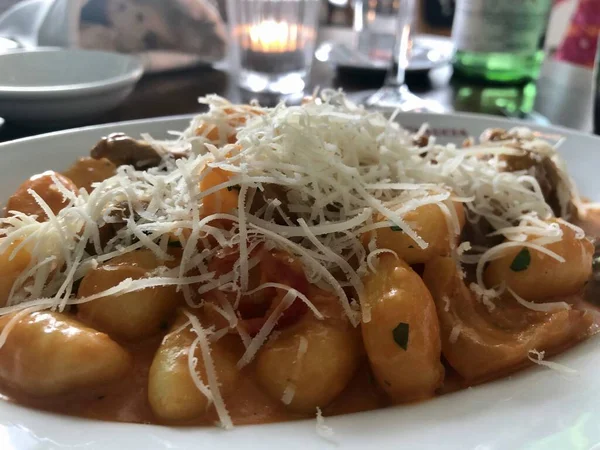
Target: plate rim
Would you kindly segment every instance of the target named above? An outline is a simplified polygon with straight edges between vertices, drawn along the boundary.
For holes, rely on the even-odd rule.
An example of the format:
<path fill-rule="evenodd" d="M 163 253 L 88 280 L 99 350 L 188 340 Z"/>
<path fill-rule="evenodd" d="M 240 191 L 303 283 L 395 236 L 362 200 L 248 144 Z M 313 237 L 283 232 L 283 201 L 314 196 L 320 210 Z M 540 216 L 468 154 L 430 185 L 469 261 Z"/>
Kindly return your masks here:
<path fill-rule="evenodd" d="M 486 119 L 504 123 L 507 125 L 518 126 L 522 126 L 534 129 L 543 129 L 554 132 L 558 131 L 564 134 L 592 139 L 600 141 L 600 136 L 586 131 L 568 128 L 563 126 L 551 124 L 550 125 L 536 124 L 520 119 L 509 118 L 490 114 L 463 112 L 431 113 L 405 112 L 401 110 L 396 117 L 397 123 L 399 118 L 406 117 L 417 117 L 420 115 L 428 115 L 443 118 L 452 118 L 470 120 L 481 120 Z M 43 133 L 2 142 L 0 142 L 0 151 L 11 144 L 18 144 L 48 138 L 53 138 L 59 136 L 117 126 L 131 126 L 140 125 L 146 123 L 155 123 L 166 122 L 176 120 L 189 120 L 204 112 L 160 116 L 147 118 L 110 122 L 99 124 L 90 125 Z M 379 111 L 386 115 L 392 114 L 393 109 Z M 357 96 L 360 92 L 347 93 L 351 96 Z M 374 109 L 365 108 L 371 111 Z"/>

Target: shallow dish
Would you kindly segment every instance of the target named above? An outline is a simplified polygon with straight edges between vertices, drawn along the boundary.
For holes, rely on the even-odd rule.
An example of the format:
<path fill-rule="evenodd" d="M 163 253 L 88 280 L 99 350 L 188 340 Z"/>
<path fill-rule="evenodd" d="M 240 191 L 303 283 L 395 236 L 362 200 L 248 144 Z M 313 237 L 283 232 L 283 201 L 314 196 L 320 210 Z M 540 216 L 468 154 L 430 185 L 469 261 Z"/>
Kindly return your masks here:
<path fill-rule="evenodd" d="M 8 121 L 19 122 L 30 126 L 47 125 L 53 122 L 81 122 L 117 106 L 130 94 L 143 72 L 143 67 L 140 61 L 134 57 L 108 52 L 66 49 L 50 49 L 43 49 L 14 51 L 0 55 L 0 116 Z"/>
<path fill-rule="evenodd" d="M 597 378 L 597 368 L 600 363 L 600 337 L 595 337 L 552 359 L 578 371 L 577 375 L 563 375 L 542 367 L 529 369 L 507 378 L 421 403 L 357 414 L 326 418 L 326 424 L 334 429 L 336 441 L 345 449 L 388 448 L 429 449 L 507 449 L 524 448 L 547 449 L 589 449 L 600 443 L 597 412 L 600 401 L 600 383 Z M 216 449 L 250 448 L 279 449 L 336 448 L 316 433 L 316 419 L 268 425 L 240 426 L 228 432 L 215 428 L 181 428 L 99 422 L 49 414 L 0 401 L 0 449 L 63 449 L 81 447 L 91 450 L 114 450 L 126 448 L 163 449 L 211 448 Z M 181 130 L 187 126 L 190 117 L 177 117 L 107 125 L 51 134 L 0 144 L 0 192 L 10 193 L 29 175 L 49 169 L 63 170 L 78 156 L 84 155 L 99 138 L 111 132 L 122 131 L 135 137 L 147 132 L 158 138 L 165 137 L 168 130 Z M 599 138 L 559 128 L 531 127 L 554 139 L 566 138 L 560 150 L 583 194 L 594 200 L 600 200 L 600 184 L 596 169 L 600 167 Z M 484 128 L 513 126 L 516 122 L 484 116 L 456 115 L 399 114 L 398 120 L 408 128 L 417 128 L 426 121 L 439 140 L 461 142 L 468 135 L 478 135 Z"/>

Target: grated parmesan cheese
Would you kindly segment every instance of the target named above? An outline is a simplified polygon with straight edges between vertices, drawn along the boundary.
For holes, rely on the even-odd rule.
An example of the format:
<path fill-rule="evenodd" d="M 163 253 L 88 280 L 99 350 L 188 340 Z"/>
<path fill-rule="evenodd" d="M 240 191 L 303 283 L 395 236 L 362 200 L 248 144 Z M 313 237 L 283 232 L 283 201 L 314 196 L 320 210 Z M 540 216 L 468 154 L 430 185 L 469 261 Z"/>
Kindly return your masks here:
<path fill-rule="evenodd" d="M 250 342 L 245 352 L 237 363 L 237 368 L 240 369 L 244 367 L 250 363 L 260 348 L 267 339 L 270 333 L 285 310 L 291 306 L 298 296 L 298 291 L 290 288 L 268 318 L 263 326 L 254 338 Z"/>
<path fill-rule="evenodd" d="M 213 400 L 223 427 L 232 424 L 220 394 L 209 346 L 225 333 L 238 331 L 246 350 L 237 367 L 249 365 L 271 333 L 284 311 L 296 300 L 304 302 L 317 319 L 324 317 L 305 295 L 281 283 L 265 283 L 255 289 L 250 282 L 251 272 L 261 261 L 255 253 L 259 247 L 286 251 L 301 261 L 308 281 L 336 295 L 352 326 L 370 321 L 370 311 L 361 301 L 363 275 L 377 270 L 377 257 L 390 249 L 378 248 L 375 232 L 365 244 L 361 238 L 368 232 L 394 225 L 413 240 L 417 248 L 426 249 L 429 244 L 404 217 L 423 205 L 437 205 L 444 215 L 447 228 L 452 235 L 458 234 L 460 225 L 453 202 L 462 202 L 469 221 L 486 220 L 492 228 L 490 236 L 503 236 L 507 241 L 490 248 L 473 247 L 477 254 L 464 254 L 472 248 L 467 241 L 452 249 L 458 264 L 476 264 L 476 282 L 469 287 L 490 310 L 505 287 L 487 288 L 482 281 L 485 263 L 501 257 L 513 247 L 528 247 L 564 263 L 563 258 L 545 247 L 562 239 L 562 232 L 545 200 L 541 186 L 529 171 L 507 172 L 502 155 L 522 156 L 529 151 L 552 159 L 562 180 L 556 191 L 564 212 L 572 195 L 575 206 L 583 204 L 554 147 L 537 134 L 521 128 L 509 130 L 500 142 L 483 139 L 466 149 L 439 144 L 431 137 L 425 149 L 413 145 L 413 136 L 390 117 L 358 107 L 338 91 L 326 90 L 301 106 L 279 105 L 273 108 L 234 105 L 215 95 L 200 99 L 210 107 L 207 113 L 196 116 L 184 132 L 173 132 L 172 140 L 158 141 L 148 136 L 148 141 L 164 155 L 170 150 L 190 150 L 190 157 L 164 161 L 160 167 L 138 172 L 131 166 L 119 166 L 114 176 L 96 184 L 93 192 L 72 193 L 56 179 L 57 188 L 68 204 L 55 215 L 38 194 L 29 192 L 49 219 L 44 223 L 18 212 L 0 221 L 0 254 L 10 250 L 9 261 L 24 249 L 31 256 L 29 264 L 16 279 L 0 315 L 50 309 L 64 311 L 68 306 L 160 286 L 174 286 L 182 292 L 189 308 L 213 307 L 230 325 L 214 333 L 204 330 L 195 316 L 187 315 L 197 337 L 190 351 L 190 373 L 195 373 L 194 349 L 199 346 L 207 371 L 207 387 L 195 376 L 198 389 Z M 163 263 L 172 260 L 168 246 L 175 239 L 182 247 L 181 263 L 175 270 L 162 267 L 141 280 L 127 279 L 112 288 L 85 298 L 76 298 L 76 283 L 95 267 L 115 257 L 147 248 Z M 253 338 L 245 331 L 238 309 L 242 297 L 266 288 L 285 290 L 284 297 Z M 219 249 L 234 249 L 238 254 L 229 272 L 216 274 L 208 269 Z M 236 190 L 238 203 L 230 210 L 208 214 L 208 198 L 214 198 L 217 206 L 224 204 L 224 192 Z M 511 291 L 517 301 L 530 309 L 552 311 L 566 307 L 564 303 L 536 304 L 519 298 Z M 203 190 L 200 185 L 212 171 L 229 174 L 226 180 Z M 105 245 L 100 239 L 102 227 L 119 225 L 115 234 Z M 582 239 L 583 230 L 557 219 Z M 293 400 L 294 388 L 290 385 L 282 400 Z M 12 327 L 6 326 L 0 337 L 0 345 Z M 202 296 L 210 296 L 218 302 L 205 302 Z M 461 330 L 452 329 L 452 336 L 457 339 Z M 323 418 L 317 410 L 318 431 Z M 444 310 L 450 309 L 449 299 L 444 299 Z M 236 144 L 228 144 L 232 136 L 237 136 Z"/>
<path fill-rule="evenodd" d="M 528 359 L 532 362 L 538 365 L 543 366 L 556 371 L 563 374 L 572 375 L 578 374 L 578 371 L 558 363 L 544 360 L 545 352 L 533 349 L 528 352 Z"/>
<path fill-rule="evenodd" d="M 335 438 L 335 433 L 333 429 L 325 424 L 325 420 L 319 407 L 316 407 L 316 431 L 319 436 L 328 441 L 335 444 L 338 444 L 338 442 Z"/>
<path fill-rule="evenodd" d="M 444 310 L 445 312 L 449 312 L 450 310 L 450 299 L 447 295 L 443 295 L 442 298 L 443 303 L 444 301 Z"/>
<path fill-rule="evenodd" d="M 294 364 L 294 372 L 290 378 L 288 384 L 284 390 L 281 400 L 283 404 L 289 405 L 293 399 L 296 391 L 296 387 L 295 382 L 299 377 L 300 372 L 302 368 L 303 360 L 308 348 L 308 340 L 304 336 L 300 336 L 297 354 Z"/>
<path fill-rule="evenodd" d="M 207 398 L 213 402 L 219 418 L 221 426 L 226 429 L 231 429 L 233 425 L 219 389 L 219 384 L 216 371 L 212 357 L 210 353 L 210 345 L 206 333 L 197 317 L 184 310 L 192 326 L 192 330 L 196 333 L 197 337 L 189 350 L 189 354 L 193 355 L 197 343 L 200 347 L 202 356 L 206 372 L 208 384 L 208 393 Z M 204 393 L 205 387 L 197 377 L 194 377 L 194 381 L 200 391 Z M 196 373 L 195 367 L 189 367 L 192 374 Z"/>
<path fill-rule="evenodd" d="M 525 307 L 534 311 L 541 312 L 554 312 L 562 310 L 568 310 L 572 308 L 568 303 L 564 302 L 559 302 L 537 303 L 528 301 L 524 299 L 518 295 L 510 288 L 506 286 L 506 289 L 515 299 L 519 304 Z"/>
<path fill-rule="evenodd" d="M 462 330 L 462 325 L 458 325 L 454 326 L 449 336 L 449 342 L 453 344 L 457 342 L 458 338 L 459 337 Z"/>

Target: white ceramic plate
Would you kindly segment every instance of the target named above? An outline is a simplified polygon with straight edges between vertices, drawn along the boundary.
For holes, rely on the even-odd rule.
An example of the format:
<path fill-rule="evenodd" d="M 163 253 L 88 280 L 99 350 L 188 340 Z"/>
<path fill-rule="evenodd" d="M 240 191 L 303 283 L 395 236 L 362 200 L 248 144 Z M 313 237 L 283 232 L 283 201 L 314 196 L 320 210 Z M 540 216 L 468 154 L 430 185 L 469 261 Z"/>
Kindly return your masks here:
<path fill-rule="evenodd" d="M 43 125 L 47 126 L 55 123 L 74 122 L 80 124 L 91 117 L 100 114 L 117 106 L 130 94 L 143 72 L 143 66 L 136 57 L 107 52 L 71 49 L 48 49 L 20 50 L 0 54 L 0 116 L 9 121 L 22 123 L 29 126 Z"/>
<path fill-rule="evenodd" d="M 559 450 L 600 448 L 600 337 L 594 337 L 553 360 L 578 370 L 578 375 L 568 377 L 538 366 L 504 379 L 414 405 L 405 405 L 378 411 L 327 418 L 326 423 L 334 429 L 340 448 L 361 450 L 370 449 L 470 449 L 487 450 L 504 449 Z M 315 420 L 256 426 L 240 426 L 229 432 L 214 428 L 181 428 L 101 422 L 55 415 L 28 409 L 0 401 L 0 450 L 62 450 L 80 448 L 88 450 L 157 449 L 286 449 L 337 448 L 318 436 L 315 430 Z M 167 130 L 180 130 L 187 126 L 189 118 L 179 117 L 107 125 L 51 134 L 0 144 L 0 191 L 5 199 L 27 176 L 49 169 L 63 170 L 78 156 L 85 155 L 97 140 L 108 133 L 122 131 L 136 137 L 146 131 L 157 137 L 166 137 Z M 560 149 L 583 194 L 600 201 L 600 139 L 564 129 L 533 127 L 541 132 L 568 138 Z M 487 127 L 510 127 L 516 122 L 484 116 L 456 115 L 452 116 L 401 114 L 398 121 L 409 127 L 417 127 L 427 121 L 440 139 L 462 141 L 466 134 L 477 135 Z"/>

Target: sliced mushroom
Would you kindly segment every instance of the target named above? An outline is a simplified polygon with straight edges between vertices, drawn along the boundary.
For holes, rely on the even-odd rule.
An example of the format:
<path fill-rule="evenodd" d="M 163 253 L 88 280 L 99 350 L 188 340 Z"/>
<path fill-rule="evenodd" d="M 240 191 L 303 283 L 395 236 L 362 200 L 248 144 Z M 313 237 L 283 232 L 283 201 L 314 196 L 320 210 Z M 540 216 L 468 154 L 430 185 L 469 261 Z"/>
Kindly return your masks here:
<path fill-rule="evenodd" d="M 460 238 L 460 242 L 470 242 L 471 247 L 478 246 L 486 247 L 490 248 L 501 243 L 503 240 L 503 236 L 490 236 L 488 235 L 496 230 L 484 216 L 474 217 L 474 220 L 466 220 Z"/>
<path fill-rule="evenodd" d="M 145 141 L 134 139 L 122 133 L 114 133 L 101 139 L 91 151 L 91 156 L 96 159 L 105 158 L 109 160 L 117 166 L 124 165 L 131 165 L 139 170 L 144 170 L 149 168 L 158 166 L 165 156 L 169 155 L 175 158 L 187 157 L 187 153 L 180 151 L 161 151 Z"/>
<path fill-rule="evenodd" d="M 287 207 L 287 200 L 288 190 L 285 186 L 269 183 L 262 184 L 262 189 L 256 189 L 250 209 L 251 214 L 255 214 L 259 211 L 262 210 L 271 202 L 276 199 L 281 201 L 281 205 L 276 209 L 274 209 L 271 218 L 276 224 L 285 225 L 286 221 L 283 215 L 289 220 L 293 222 L 297 221 L 298 215 L 289 211 Z"/>
<path fill-rule="evenodd" d="M 544 141 L 536 140 L 534 135 L 522 129 L 509 130 L 495 129 L 490 129 L 483 132 L 480 138 L 481 143 L 489 142 L 508 141 L 505 145 L 522 151 L 523 155 L 499 155 L 500 161 L 504 161 L 506 165 L 504 170 L 508 172 L 523 171 L 529 171 L 538 181 L 546 202 L 550 205 L 554 213 L 558 217 L 568 218 L 576 211 L 571 201 L 571 195 L 569 186 L 560 170 L 550 155 L 554 152 L 549 143 L 546 148 L 541 147 L 539 151 L 533 150 L 527 143 Z"/>

